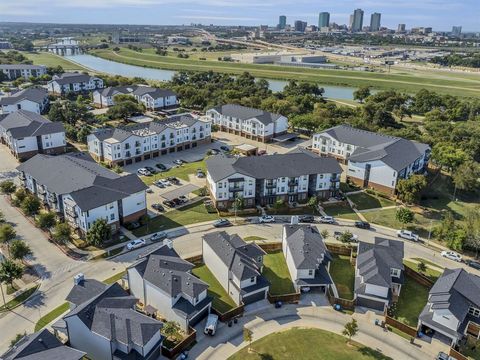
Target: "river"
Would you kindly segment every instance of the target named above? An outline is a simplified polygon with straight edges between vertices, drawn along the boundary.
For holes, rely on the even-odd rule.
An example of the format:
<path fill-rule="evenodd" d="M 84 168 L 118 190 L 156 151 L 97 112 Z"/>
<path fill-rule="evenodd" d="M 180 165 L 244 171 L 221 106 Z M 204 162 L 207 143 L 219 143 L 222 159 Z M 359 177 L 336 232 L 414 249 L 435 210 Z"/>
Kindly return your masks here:
<path fill-rule="evenodd" d="M 169 81 L 177 71 L 149 68 L 125 64 L 101 58 L 86 54 L 80 54 L 82 55 L 66 56 L 65 58 L 95 71 L 106 73 L 114 75 L 119 75 L 129 77 L 141 77 L 146 79 L 162 81 Z M 325 90 L 324 96 L 328 98 L 348 100 L 352 100 L 355 88 L 350 87 L 323 85 L 320 84 Z M 275 92 L 283 90 L 283 89 L 287 82 L 280 80 L 268 79 L 270 89 Z"/>

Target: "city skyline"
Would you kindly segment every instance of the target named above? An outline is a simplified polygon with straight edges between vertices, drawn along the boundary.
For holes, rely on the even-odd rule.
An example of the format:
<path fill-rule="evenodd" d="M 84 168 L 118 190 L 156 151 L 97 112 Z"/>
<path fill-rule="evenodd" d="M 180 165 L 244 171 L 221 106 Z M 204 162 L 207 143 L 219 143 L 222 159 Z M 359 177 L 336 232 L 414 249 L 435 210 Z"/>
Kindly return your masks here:
<path fill-rule="evenodd" d="M 349 17 L 355 9 L 360 8 L 364 11 L 364 25 L 369 23 L 370 15 L 377 12 L 382 14 L 382 26 L 394 29 L 401 23 L 406 23 L 407 29 L 420 26 L 432 27 L 437 31 L 450 31 L 453 26 L 462 26 L 463 31 L 480 31 L 478 20 L 480 13 L 480 7 L 475 0 L 458 1 L 432 0 L 421 2 L 410 0 L 394 3 L 389 2 L 378 3 L 367 0 L 353 2 L 348 0 L 338 4 L 322 1 L 314 3 L 310 1 L 300 0 L 293 4 L 284 0 L 275 1 L 269 0 L 262 2 L 247 0 L 240 4 L 225 0 L 176 0 L 72 0 L 67 3 L 60 0 L 17 0 L 14 5 L 0 0 L 0 21 L 14 21 L 64 23 L 98 23 L 125 24 L 176 25 L 195 23 L 223 25 L 246 25 L 251 26 L 265 24 L 276 27 L 279 15 L 286 15 L 288 24 L 293 25 L 295 20 L 307 21 L 308 24 L 318 24 L 318 16 L 320 12 L 330 12 L 330 22 L 341 24 L 349 24 Z"/>

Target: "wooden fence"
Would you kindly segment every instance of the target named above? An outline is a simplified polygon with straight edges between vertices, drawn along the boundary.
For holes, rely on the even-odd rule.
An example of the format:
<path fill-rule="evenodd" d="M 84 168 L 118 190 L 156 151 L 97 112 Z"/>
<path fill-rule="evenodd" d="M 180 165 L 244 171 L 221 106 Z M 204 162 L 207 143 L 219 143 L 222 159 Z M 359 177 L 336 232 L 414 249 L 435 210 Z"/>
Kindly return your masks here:
<path fill-rule="evenodd" d="M 297 293 L 286 294 L 276 295 L 272 295 L 269 293 L 267 294 L 267 298 L 270 303 L 277 303 L 275 302 L 280 301 L 283 303 L 297 303 L 300 301 L 301 293 L 299 292 Z"/>
<path fill-rule="evenodd" d="M 331 253 L 339 255 L 351 256 L 352 254 L 352 247 L 331 243 L 325 243 L 327 248 Z"/>
<path fill-rule="evenodd" d="M 355 311 L 355 306 L 356 302 L 355 300 L 351 300 L 340 298 L 335 297 L 332 293 L 330 287 L 326 294 L 329 301 L 332 306 L 335 305 L 339 305 L 344 309 L 352 311 Z"/>
<path fill-rule="evenodd" d="M 410 336 L 415 338 L 417 335 L 417 329 L 407 325 L 385 314 L 385 324 L 393 327 L 405 333 Z"/>
<path fill-rule="evenodd" d="M 189 347 L 196 339 L 196 330 L 190 327 L 189 330 L 190 334 L 186 337 L 179 343 L 172 348 L 170 349 L 162 345 L 161 351 L 163 356 L 164 356 L 170 359 L 174 358 Z"/>
<path fill-rule="evenodd" d="M 449 355 L 454 358 L 458 360 L 468 360 L 470 359 L 459 352 L 454 349 L 455 348 L 450 348 Z"/>
<path fill-rule="evenodd" d="M 194 256 L 186 258 L 185 257 L 185 261 L 187 261 L 194 264 L 202 263 L 203 261 L 203 256 L 201 255 L 196 255 L 198 256 Z"/>
<path fill-rule="evenodd" d="M 219 312 L 219 311 L 212 307 L 212 311 L 213 313 L 218 315 L 219 316 L 219 320 L 223 322 L 227 322 L 238 316 L 243 314 L 244 310 L 244 306 L 242 303 L 241 305 L 228 311 L 224 313 Z"/>
<path fill-rule="evenodd" d="M 411 268 L 405 265 L 404 267 L 405 269 L 405 275 L 410 277 L 418 283 L 430 289 L 433 286 L 434 282 L 425 276 Z"/>
<path fill-rule="evenodd" d="M 269 252 L 275 251 L 282 250 L 282 243 L 280 242 L 277 242 L 273 243 L 263 243 L 257 244 L 258 246 L 268 253 Z"/>

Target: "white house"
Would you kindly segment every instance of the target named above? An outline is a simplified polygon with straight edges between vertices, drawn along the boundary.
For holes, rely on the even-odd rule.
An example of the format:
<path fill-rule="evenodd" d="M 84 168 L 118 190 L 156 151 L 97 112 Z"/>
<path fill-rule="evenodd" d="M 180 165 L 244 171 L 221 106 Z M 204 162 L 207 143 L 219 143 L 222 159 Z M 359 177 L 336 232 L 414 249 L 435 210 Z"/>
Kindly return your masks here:
<path fill-rule="evenodd" d="M 359 242 L 358 251 L 355 268 L 355 283 L 354 296 L 356 301 L 356 305 L 374 309 L 383 312 L 385 308 L 391 304 L 392 300 L 396 298 L 400 295 L 401 287 L 404 281 L 404 267 L 403 263 L 404 253 L 404 243 L 401 241 L 384 239 L 376 237 L 374 243 Z"/>
<path fill-rule="evenodd" d="M 18 159 L 22 161 L 30 158 L 37 154 L 60 154 L 66 152 L 66 143 L 64 127 L 62 123 L 52 122 L 40 115 L 36 113 L 23 110 L 19 110 L 3 117 L 3 120 L 0 116 L 0 141 L 9 148 L 12 154 Z"/>
<path fill-rule="evenodd" d="M 9 96 L 5 96 L 0 99 L 0 114 L 8 114 L 20 110 L 24 110 L 32 112 L 39 114 L 43 113 L 46 109 L 49 103 L 48 93 L 45 89 L 41 88 L 32 87 L 16 92 Z"/>
<path fill-rule="evenodd" d="M 39 77 L 46 74 L 47 70 L 46 66 L 42 65 L 17 64 L 16 64 L 0 64 L 0 71 L 5 75 L 8 80 L 14 80 L 18 78 L 23 78 L 28 81 L 31 77 Z"/>
<path fill-rule="evenodd" d="M 245 207 L 254 207 L 258 205 L 272 205 L 278 200 L 290 203 L 297 202 L 304 203 L 312 196 L 318 196 L 324 198 L 328 198 L 334 195 L 339 189 L 339 181 L 342 170 L 338 163 L 333 158 L 323 158 L 308 152 L 293 153 L 235 158 L 233 157 L 215 156 L 207 159 L 207 184 L 212 198 L 217 208 L 226 209 L 230 208 L 237 197 L 242 197 Z"/>
<path fill-rule="evenodd" d="M 47 86 L 50 93 L 58 95 L 64 95 L 70 93 L 79 93 L 92 91 L 97 89 L 101 89 L 104 87 L 103 80 L 98 77 L 80 73 L 73 72 L 71 73 L 64 73 L 60 75 L 54 75 L 51 81 L 48 82 Z"/>
<path fill-rule="evenodd" d="M 113 98 L 117 95 L 131 95 L 136 88 L 136 85 L 129 85 L 125 86 L 113 87 L 109 87 L 102 89 L 100 89 L 93 91 L 93 101 L 96 107 L 103 108 L 113 106 L 115 103 Z"/>
<path fill-rule="evenodd" d="M 266 298 L 269 287 L 269 282 L 262 276 L 263 262 L 263 257 L 266 253 L 255 243 L 247 243 L 241 239 L 237 234 L 230 235 L 223 231 L 206 234 L 202 236 L 202 247 L 203 261 L 225 290 L 237 305 L 244 304 L 249 304 Z"/>
<path fill-rule="evenodd" d="M 195 277 L 191 272 L 194 265 L 180 258 L 173 248 L 171 240 L 166 239 L 163 246 L 147 254 L 127 269 L 130 293 L 137 298 L 142 304 L 149 307 L 150 311 L 157 311 L 164 319 L 177 322 L 186 333 L 201 320 L 210 313 L 212 298 L 207 295 L 208 284 Z"/>
<path fill-rule="evenodd" d="M 85 235 L 95 220 L 100 219 L 105 219 L 114 233 L 118 231 L 121 225 L 135 221 L 147 213 L 146 206 L 146 185 L 134 174 L 121 176 L 96 163 L 87 153 L 71 153 L 55 157 L 39 154 L 17 167 L 20 172 L 20 179 L 28 190 L 39 197 L 46 207 L 61 214 L 70 225 L 81 235 Z"/>
<path fill-rule="evenodd" d="M 206 111 L 206 117 L 212 120 L 214 124 L 219 126 L 220 130 L 242 136 L 251 139 L 263 142 L 267 142 L 280 135 L 286 134 L 288 127 L 288 119 L 283 115 L 271 113 L 266 111 L 233 104 L 226 104 L 210 109 Z"/>
<path fill-rule="evenodd" d="M 167 89 L 163 89 L 140 85 L 125 85 L 127 86 L 113 87 L 109 87 L 102 90 L 97 90 L 93 92 L 93 100 L 95 105 L 102 108 L 114 105 L 114 97 L 117 95 L 131 95 L 140 103 L 144 104 L 147 109 L 151 110 L 166 109 L 178 106 L 178 102 L 177 95 L 172 91 Z"/>
<path fill-rule="evenodd" d="M 314 135 L 312 142 L 312 151 L 322 155 L 334 157 L 342 163 L 347 165 L 347 179 L 359 186 L 372 189 L 393 195 L 399 179 L 404 179 L 415 173 L 423 173 L 427 166 L 431 150 L 428 145 L 400 138 L 357 129 L 347 125 L 339 125 Z"/>
<path fill-rule="evenodd" d="M 194 148 L 201 144 L 209 143 L 211 139 L 211 123 L 190 114 L 174 115 L 164 120 L 154 121 L 126 127 L 108 128 L 102 129 L 90 134 L 87 138 L 89 153 L 98 161 L 103 161 L 109 164 L 123 166 L 175 152 Z"/>

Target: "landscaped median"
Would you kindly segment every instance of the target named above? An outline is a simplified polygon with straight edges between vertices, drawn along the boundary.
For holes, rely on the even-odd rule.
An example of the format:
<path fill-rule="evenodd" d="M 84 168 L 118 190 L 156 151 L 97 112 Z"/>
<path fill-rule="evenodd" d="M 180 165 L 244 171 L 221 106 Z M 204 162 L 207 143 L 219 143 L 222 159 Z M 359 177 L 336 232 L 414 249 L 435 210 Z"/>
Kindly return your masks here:
<path fill-rule="evenodd" d="M 36 285 L 26 290 L 16 297 L 0 307 L 0 312 L 1 312 L 14 309 L 15 307 L 19 306 L 27 300 L 36 292 L 40 285 Z"/>

